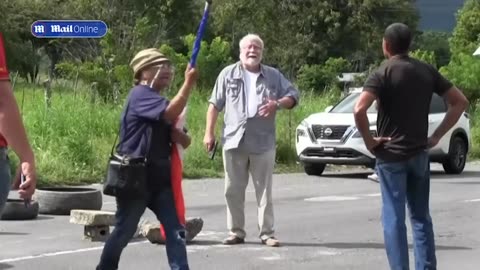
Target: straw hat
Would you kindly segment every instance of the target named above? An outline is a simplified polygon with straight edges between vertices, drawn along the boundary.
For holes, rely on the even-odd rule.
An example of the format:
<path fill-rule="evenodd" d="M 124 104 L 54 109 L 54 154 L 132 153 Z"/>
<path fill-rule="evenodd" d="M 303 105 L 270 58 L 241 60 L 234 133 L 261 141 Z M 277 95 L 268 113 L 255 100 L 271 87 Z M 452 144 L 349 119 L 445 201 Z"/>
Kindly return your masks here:
<path fill-rule="evenodd" d="M 170 60 L 156 48 L 148 48 L 150 49 L 145 49 L 137 53 L 131 61 L 130 66 L 133 70 L 134 74 L 134 78 L 139 79 L 138 76 L 140 75 L 140 71 L 146 67 L 166 62 L 170 62 Z"/>

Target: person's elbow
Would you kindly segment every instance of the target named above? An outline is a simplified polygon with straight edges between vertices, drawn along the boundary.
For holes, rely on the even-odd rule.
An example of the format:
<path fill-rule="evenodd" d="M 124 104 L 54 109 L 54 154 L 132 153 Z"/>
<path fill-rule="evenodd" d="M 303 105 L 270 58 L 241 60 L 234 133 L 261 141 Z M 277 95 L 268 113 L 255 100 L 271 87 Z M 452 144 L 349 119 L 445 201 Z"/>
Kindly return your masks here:
<path fill-rule="evenodd" d="M 463 110 L 461 111 L 466 111 L 469 105 L 469 103 L 468 99 L 464 96 L 463 97 L 459 102 L 459 107 Z"/>
<path fill-rule="evenodd" d="M 454 88 L 447 92 L 446 94 L 446 98 L 447 102 L 451 107 L 459 110 L 460 111 L 464 111 L 468 108 L 469 104 L 469 102 L 465 95 L 462 92 L 462 91 L 455 87 Z"/>
<path fill-rule="evenodd" d="M 354 108 L 353 112 L 355 119 L 357 119 L 363 115 L 366 115 L 367 108 L 366 107 L 361 105 L 362 104 L 356 104 Z"/>

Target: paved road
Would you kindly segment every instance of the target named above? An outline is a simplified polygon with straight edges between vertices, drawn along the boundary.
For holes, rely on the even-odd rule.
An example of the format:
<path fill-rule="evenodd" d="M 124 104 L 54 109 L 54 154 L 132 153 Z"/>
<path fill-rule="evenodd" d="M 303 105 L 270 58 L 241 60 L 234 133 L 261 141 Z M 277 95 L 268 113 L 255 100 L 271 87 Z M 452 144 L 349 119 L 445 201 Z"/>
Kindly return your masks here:
<path fill-rule="evenodd" d="M 248 187 L 246 211 L 247 215 L 247 244 L 238 246 L 222 246 L 221 241 L 225 236 L 225 209 L 223 195 L 223 181 L 215 179 L 188 181 L 184 185 L 189 217 L 200 216 L 205 220 L 204 230 L 188 248 L 191 269 L 227 269 L 231 270 L 274 269 L 320 269 L 324 270 L 333 269 L 388 269 L 384 249 L 380 218 L 380 197 L 378 184 L 366 179 L 366 173 L 339 172 L 319 177 L 309 177 L 303 174 L 276 175 L 274 179 L 274 191 L 277 235 L 284 246 L 277 248 L 270 248 L 260 245 L 257 235 L 255 202 L 252 184 Z M 102 250 L 102 243 L 93 243 L 82 240 L 82 226 L 69 224 L 67 216 L 41 216 L 33 221 L 0 221 L 0 269 L 28 269 L 43 270 L 94 269 Z M 480 264 L 480 166 L 470 164 L 463 175 L 455 177 L 446 176 L 439 170 L 433 172 L 431 201 L 432 215 L 434 220 L 439 268 L 446 270 L 476 270 Z M 133 242 L 125 249 L 119 269 L 168 269 L 164 246 L 151 244 L 141 239 Z M 104 209 L 113 211 L 115 206 L 111 197 L 104 197 Z M 148 210 L 144 217 L 153 219 L 153 214 Z"/>

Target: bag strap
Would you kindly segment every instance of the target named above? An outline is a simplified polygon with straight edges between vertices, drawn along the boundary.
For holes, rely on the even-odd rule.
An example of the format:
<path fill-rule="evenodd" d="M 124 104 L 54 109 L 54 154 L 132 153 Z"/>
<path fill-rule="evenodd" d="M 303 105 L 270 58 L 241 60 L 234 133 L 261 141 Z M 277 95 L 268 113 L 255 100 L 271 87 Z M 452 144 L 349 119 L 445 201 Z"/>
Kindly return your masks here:
<path fill-rule="evenodd" d="M 119 124 L 118 131 L 115 138 L 113 145 L 111 149 L 111 156 L 113 156 L 113 153 L 119 136 L 121 129 L 121 124 Z M 127 117 L 130 104 L 130 100 L 129 102 L 128 100 L 126 109 L 125 114 L 122 120 L 123 120 L 125 124 L 126 122 L 126 117 Z"/>
<path fill-rule="evenodd" d="M 148 132 L 150 133 L 149 136 L 147 135 L 147 147 L 145 155 L 145 161 L 146 161 L 150 147 L 152 134 L 153 134 L 153 130 L 151 125 L 149 125 L 147 131 L 148 134 Z M 119 126 L 117 134 L 115 138 L 114 143 L 111 150 L 111 156 L 113 156 L 113 154 L 119 135 L 121 130 L 121 126 L 119 123 Z M 125 125 L 126 125 L 126 117 L 127 117 L 130 104 L 130 100 L 129 102 L 128 100 L 126 109 L 125 114 L 122 120 L 123 120 Z"/>

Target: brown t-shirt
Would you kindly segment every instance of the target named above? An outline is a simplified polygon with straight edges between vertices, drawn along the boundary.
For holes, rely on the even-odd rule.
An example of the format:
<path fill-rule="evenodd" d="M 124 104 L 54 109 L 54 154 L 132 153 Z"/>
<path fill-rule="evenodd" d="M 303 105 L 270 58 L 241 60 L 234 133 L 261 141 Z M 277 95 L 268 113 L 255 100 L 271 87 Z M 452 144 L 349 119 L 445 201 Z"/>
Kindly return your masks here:
<path fill-rule="evenodd" d="M 377 158 L 392 162 L 405 160 L 425 150 L 428 142 L 428 119 L 430 103 L 434 92 L 441 96 L 452 87 L 451 83 L 440 74 L 433 66 L 405 55 L 398 55 L 387 60 L 374 72 L 367 79 L 364 86 L 364 91 L 368 91 L 376 95 L 379 106 L 377 121 L 377 131 L 379 137 L 391 137 L 392 140 L 376 148 L 374 152 Z"/>

